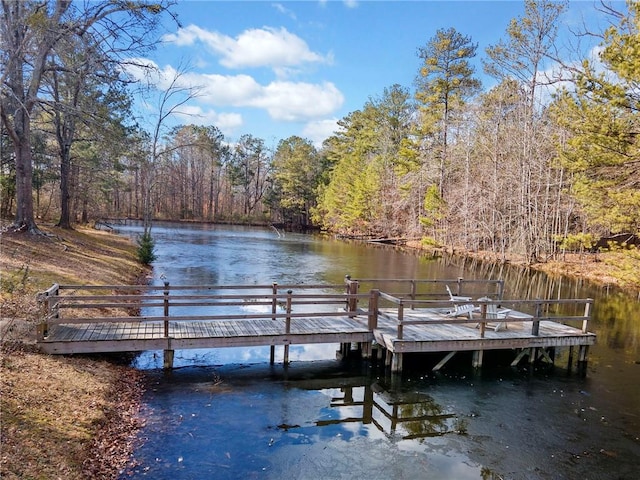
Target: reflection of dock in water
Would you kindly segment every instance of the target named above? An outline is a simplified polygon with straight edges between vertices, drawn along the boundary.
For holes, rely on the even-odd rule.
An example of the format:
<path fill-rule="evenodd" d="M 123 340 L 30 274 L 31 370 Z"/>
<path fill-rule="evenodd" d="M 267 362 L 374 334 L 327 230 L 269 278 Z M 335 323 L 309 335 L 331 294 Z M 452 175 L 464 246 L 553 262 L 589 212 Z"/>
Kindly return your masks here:
<path fill-rule="evenodd" d="M 399 440 L 405 440 L 435 437 L 451 434 L 464 434 L 466 421 L 454 413 L 446 411 L 428 395 L 415 392 L 407 392 L 403 393 L 388 391 L 379 383 L 370 383 L 369 377 L 353 378 L 348 384 L 342 383 L 340 387 L 335 387 L 330 391 L 334 394 L 331 399 L 330 406 L 338 418 L 324 419 L 315 421 L 316 426 L 323 427 L 352 424 L 372 425 L 381 433 Z M 281 429 L 294 430 L 300 426 L 280 426 Z M 304 388 L 305 381 L 295 386 L 299 388 Z M 339 391 L 341 395 L 335 395 L 334 390 Z M 319 383 L 315 383 L 315 390 Z"/>
<path fill-rule="evenodd" d="M 572 362 L 574 346 L 579 348 L 578 361 L 585 366 L 589 346 L 595 343 L 595 334 L 588 332 L 592 299 L 510 300 L 502 299 L 503 283 L 497 280 L 353 280 L 348 277 L 343 285 L 303 285 L 169 286 L 53 286 L 38 296 L 45 312 L 38 328 L 38 347 L 46 353 L 61 354 L 161 350 L 165 351 L 165 367 L 172 367 L 174 350 L 189 349 L 264 346 L 271 346 L 271 362 L 275 362 L 275 347 L 283 346 L 283 363 L 289 363 L 289 345 L 304 344 L 338 343 L 342 357 L 353 354 L 353 345 L 364 358 L 383 358 L 392 371 L 402 371 L 404 354 L 431 352 L 444 355 L 433 370 L 441 369 L 458 351 L 473 351 L 473 366 L 482 366 L 483 352 L 490 350 L 514 350 L 513 366 L 527 356 L 530 363 L 540 360 L 553 362 L 556 348 L 569 348 L 569 366 Z"/>

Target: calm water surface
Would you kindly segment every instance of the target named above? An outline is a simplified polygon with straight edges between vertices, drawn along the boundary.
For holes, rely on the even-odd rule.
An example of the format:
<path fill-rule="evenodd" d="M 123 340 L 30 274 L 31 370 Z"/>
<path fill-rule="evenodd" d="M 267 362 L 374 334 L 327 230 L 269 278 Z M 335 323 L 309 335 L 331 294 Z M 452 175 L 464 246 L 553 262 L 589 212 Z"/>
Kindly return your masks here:
<path fill-rule="evenodd" d="M 152 283 L 182 285 L 208 284 L 341 283 L 346 273 L 355 278 L 503 278 L 506 282 L 505 298 L 596 298 L 594 317 L 589 329 L 598 335 L 598 344 L 591 349 L 586 377 L 566 372 L 566 356 L 558 355 L 555 369 L 541 368 L 532 372 L 508 367 L 511 358 L 485 353 L 485 367 L 480 373 L 472 371 L 470 357 L 462 354 L 435 376 L 424 366 L 433 360 L 417 357 L 409 361 L 402 376 L 390 375 L 385 369 L 360 361 L 338 362 L 335 358 L 336 345 L 291 346 L 289 367 L 268 364 L 269 347 L 257 348 L 177 351 L 174 371 L 162 373 L 162 352 L 144 352 L 135 363 L 146 372 L 148 384 L 144 407 L 146 424 L 139 436 L 140 445 L 134 455 L 135 465 L 122 474 L 121 479 L 351 479 L 640 479 L 640 303 L 627 296 L 583 283 L 529 272 L 450 259 L 435 259 L 391 249 L 252 228 L 158 224 L 153 229 L 157 255 Z M 138 226 L 121 227 L 121 233 L 134 236 L 141 231 Z"/>

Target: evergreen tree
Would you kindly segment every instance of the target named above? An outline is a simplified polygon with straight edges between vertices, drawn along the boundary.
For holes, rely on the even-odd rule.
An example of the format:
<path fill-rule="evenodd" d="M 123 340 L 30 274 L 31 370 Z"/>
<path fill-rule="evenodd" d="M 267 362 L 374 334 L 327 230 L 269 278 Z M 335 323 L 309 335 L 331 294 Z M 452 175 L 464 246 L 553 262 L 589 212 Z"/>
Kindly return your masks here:
<path fill-rule="evenodd" d="M 638 142 L 640 127 L 640 52 L 640 3 L 628 2 L 628 15 L 615 14 L 620 22 L 606 30 L 599 59 L 583 62 L 582 69 L 575 72 L 575 90 L 564 90 L 558 97 L 553 109 L 556 122 L 568 130 L 571 134 L 560 153 L 562 162 L 574 175 L 572 193 L 579 200 L 590 228 L 600 235 L 622 232 L 637 233 L 640 229 L 640 148 Z"/>
<path fill-rule="evenodd" d="M 271 202 L 272 206 L 280 208 L 286 223 L 307 227 L 310 225 L 310 209 L 315 206 L 315 194 L 321 178 L 323 166 L 321 162 L 321 158 L 310 141 L 297 136 L 293 136 L 280 141 L 276 150 L 272 164 L 273 174 L 273 180 Z"/>
<path fill-rule="evenodd" d="M 460 33 L 453 28 L 438 30 L 425 46 L 418 49 L 418 55 L 422 62 L 416 81 L 416 99 L 419 104 L 419 121 L 416 133 L 416 144 L 422 158 L 424 171 L 420 177 L 421 183 L 418 188 L 424 202 L 428 189 L 435 183 L 438 191 L 438 198 L 446 205 L 448 201 L 447 184 L 454 160 L 450 152 L 451 147 L 458 139 L 458 132 L 462 130 L 461 125 L 464 121 L 465 105 L 481 89 L 481 82 L 474 76 L 475 70 L 471 63 L 476 54 L 477 44 L 472 43 L 471 38 Z M 432 226 L 431 236 L 442 230 L 440 222 L 422 221 L 424 225 Z M 441 221 L 444 217 L 444 211 L 437 215 Z"/>

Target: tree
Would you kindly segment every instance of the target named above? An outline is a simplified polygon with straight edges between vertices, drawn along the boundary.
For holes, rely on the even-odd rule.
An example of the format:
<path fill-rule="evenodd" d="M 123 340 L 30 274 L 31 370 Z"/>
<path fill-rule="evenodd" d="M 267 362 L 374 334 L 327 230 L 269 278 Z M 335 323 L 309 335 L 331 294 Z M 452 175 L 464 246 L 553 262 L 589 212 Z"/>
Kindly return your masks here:
<path fill-rule="evenodd" d="M 477 44 L 472 43 L 470 37 L 462 35 L 453 28 L 438 30 L 425 46 L 418 49 L 418 57 L 423 61 L 416 79 L 416 98 L 419 103 L 420 120 L 419 129 L 422 142 L 427 141 L 430 152 L 436 159 L 438 166 L 437 183 L 440 197 L 445 200 L 445 184 L 448 165 L 448 146 L 452 140 L 451 136 L 456 114 L 462 111 L 466 102 L 480 90 L 481 82 L 474 76 L 475 70 L 469 61 L 476 56 Z"/>
<path fill-rule="evenodd" d="M 310 225 L 310 209 L 315 206 L 315 193 L 320 181 L 322 173 L 322 166 L 321 159 L 311 141 L 295 136 L 280 141 L 276 150 L 272 164 L 273 172 L 273 182 L 272 189 L 275 194 L 274 202 L 284 211 L 283 215 L 286 222 L 298 225 L 305 228 Z"/>
<path fill-rule="evenodd" d="M 627 16 L 612 10 L 608 11 L 617 23 L 609 28 L 604 34 L 601 52 L 598 59 L 601 63 L 585 60 L 580 69 L 575 70 L 574 90 L 565 90 L 558 96 L 553 108 L 555 121 L 570 132 L 570 136 L 560 150 L 560 160 L 574 176 L 572 192 L 580 203 L 584 214 L 591 229 L 600 235 L 623 232 L 638 232 L 640 227 L 640 150 L 638 139 L 640 127 L 640 6 L 637 2 L 629 2 Z"/>
<path fill-rule="evenodd" d="M 2 9 L 1 26 L 3 51 L 2 94 L 0 101 L 0 116 L 14 144 L 16 171 L 16 216 L 13 228 L 37 233 L 38 229 L 35 221 L 32 192 L 32 181 L 33 171 L 30 142 L 31 128 L 31 117 L 38 102 L 37 96 L 45 69 L 46 59 L 54 45 L 63 37 L 70 34 L 70 25 L 65 24 L 63 16 L 70 7 L 71 0 L 57 0 L 50 10 L 46 5 L 16 0 L 2 0 Z"/>
<path fill-rule="evenodd" d="M 167 121 L 174 115 L 180 112 L 181 107 L 197 96 L 199 90 L 199 86 L 191 86 L 184 84 L 183 79 L 186 69 L 180 68 L 169 80 L 167 88 L 158 92 L 157 102 L 158 106 L 152 133 L 148 138 L 147 155 L 141 158 L 140 173 L 140 179 L 142 187 L 142 202 L 143 228 L 144 234 L 149 234 L 152 224 L 154 209 L 154 191 L 161 183 L 158 174 L 161 170 L 162 160 L 175 151 L 178 147 L 170 146 L 163 142 L 164 137 L 167 127 Z M 170 180 L 165 177 L 165 181 Z"/>
<path fill-rule="evenodd" d="M 246 216 L 252 213 L 266 192 L 270 166 L 269 159 L 263 140 L 248 134 L 241 136 L 238 142 L 235 146 L 228 169 L 231 185 L 239 189 L 241 193 L 243 209 L 242 214 Z"/>
<path fill-rule="evenodd" d="M 142 50 L 157 19 L 157 15 L 166 9 L 165 0 L 159 0 L 153 3 L 141 2 L 114 2 L 106 0 L 95 2 L 87 2 L 79 6 L 68 0 L 31 1 L 15 0 L 1 0 L 0 30 L 2 53 L 0 116 L 14 144 L 16 171 L 16 215 L 13 228 L 37 233 L 38 229 L 35 221 L 32 194 L 32 179 L 33 169 L 30 144 L 31 119 L 39 103 L 39 95 L 49 56 L 63 39 L 76 35 L 81 36 L 94 29 L 101 31 L 103 45 L 119 45 L 118 52 Z"/>
<path fill-rule="evenodd" d="M 318 205 L 313 214 L 315 220 L 326 229 L 349 235 L 366 235 L 372 233 L 372 223 L 376 217 L 375 210 L 377 205 L 375 184 L 378 180 L 379 172 L 369 165 L 376 160 L 376 116 L 375 107 L 368 101 L 363 110 L 355 111 L 339 121 L 340 131 L 325 141 L 325 154 L 332 167 L 327 185 L 320 187 Z M 367 174 L 372 176 L 365 180 Z"/>
<path fill-rule="evenodd" d="M 224 136 L 216 127 L 212 126 L 181 125 L 173 129 L 168 135 L 167 150 L 173 152 L 163 164 L 168 170 L 166 174 L 168 180 L 164 186 L 163 196 L 168 196 L 176 200 L 171 202 L 166 202 L 164 212 L 168 218 L 208 220 L 213 220 L 218 206 L 220 192 L 221 172 L 228 146 L 224 145 Z"/>
<path fill-rule="evenodd" d="M 549 225 L 556 225 L 552 218 L 551 210 L 560 181 L 550 176 L 555 153 L 549 140 L 547 112 L 538 88 L 555 80 L 546 77 L 543 72 L 557 50 L 555 45 L 560 18 L 567 4 L 548 1 L 525 0 L 525 16 L 511 21 L 507 30 L 507 40 L 487 48 L 488 61 L 484 62 L 485 71 L 502 81 L 515 80 L 524 94 L 525 110 L 521 110 L 520 124 L 517 129 L 518 137 L 510 139 L 519 147 L 514 152 L 516 161 L 513 178 L 512 195 L 517 209 L 511 237 L 515 241 L 509 246 L 514 250 L 519 250 L 529 262 L 539 261 L 544 251 L 553 248 L 555 232 L 549 230 Z"/>
<path fill-rule="evenodd" d="M 48 64 L 49 75 L 43 79 L 43 90 L 45 95 L 41 102 L 42 108 L 49 114 L 58 148 L 60 163 L 60 218 L 57 225 L 62 228 L 71 228 L 72 170 L 72 151 L 74 143 L 78 141 L 101 143 L 100 149 L 111 151 L 114 159 L 119 157 L 113 146 L 127 144 L 122 140 L 126 133 L 124 124 L 125 118 L 130 117 L 130 97 L 124 89 L 126 82 L 115 62 L 89 31 L 83 35 L 66 38 L 58 44 L 55 55 L 51 55 Z M 102 171 L 111 171 L 111 167 L 107 165 Z"/>
<path fill-rule="evenodd" d="M 417 215 L 412 215 L 411 195 L 405 193 L 413 191 L 410 180 L 403 178 L 413 167 L 412 160 L 405 157 L 404 144 L 411 130 L 415 110 L 407 90 L 397 84 L 385 89 L 381 97 L 369 99 L 362 110 L 353 112 L 338 122 L 340 129 L 336 134 L 326 140 L 321 154 L 326 158 L 328 178 L 319 188 L 318 205 L 314 212 L 314 220 L 327 229 L 350 235 L 402 236 L 406 231 L 405 227 L 413 220 L 417 221 Z"/>
<path fill-rule="evenodd" d="M 507 35 L 507 41 L 502 40 L 495 45 L 487 47 L 486 51 L 488 59 L 482 62 L 487 73 L 502 81 L 509 78 L 519 81 L 526 90 L 529 109 L 533 111 L 539 86 L 556 82 L 556 78 L 550 78 L 544 72 L 546 65 L 545 60 L 552 59 L 556 49 L 556 40 L 560 17 L 565 11 L 567 7 L 566 1 L 534 0 L 525 0 L 525 13 L 523 17 L 516 19 L 512 19 L 506 31 Z"/>

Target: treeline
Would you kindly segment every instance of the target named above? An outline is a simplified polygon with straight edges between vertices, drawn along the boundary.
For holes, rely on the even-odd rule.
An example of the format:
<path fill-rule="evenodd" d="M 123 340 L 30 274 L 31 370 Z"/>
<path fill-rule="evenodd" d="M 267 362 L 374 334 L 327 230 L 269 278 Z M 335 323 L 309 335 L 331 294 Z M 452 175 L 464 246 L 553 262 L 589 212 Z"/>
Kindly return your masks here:
<path fill-rule="evenodd" d="M 630 1 L 622 13 L 603 3 L 600 7 L 612 25 L 606 31 L 582 33 L 601 40 L 592 56 L 571 61 L 558 36 L 566 9 L 566 3 L 526 0 L 524 15 L 510 22 L 502 41 L 485 49 L 482 66 L 496 84 L 484 90 L 473 65 L 479 48 L 471 38 L 451 28 L 438 30 L 417 52 L 421 65 L 412 88 L 394 84 L 339 121 L 339 129 L 317 149 L 310 140 L 294 136 L 280 141 L 274 149 L 249 133 L 231 145 L 217 128 L 184 125 L 162 134 L 163 122 L 190 97 L 174 83 L 158 98 L 159 119 L 153 132 L 145 132 L 128 123 L 130 104 L 126 78 L 115 65 L 122 56 L 122 30 L 110 24 L 100 27 L 101 39 L 111 31 L 112 45 L 86 34 L 97 21 L 97 11 L 73 12 L 72 18 L 55 19 L 55 8 L 39 12 L 33 3 L 3 2 L 3 58 L 16 58 L 3 69 L 1 178 L 3 216 L 15 215 L 15 228 L 36 229 L 35 218 L 58 218 L 61 227 L 105 217 L 209 221 L 282 223 L 292 228 L 319 228 L 342 235 L 411 239 L 458 249 L 490 251 L 497 256 L 521 255 L 529 261 L 542 261 L 564 249 L 589 249 L 603 236 L 624 232 L 636 234 L 640 231 L 640 180 L 638 146 L 640 95 L 640 4 Z M 163 5 L 122 2 L 117 19 L 132 19 L 141 33 L 139 42 L 129 42 L 129 54 L 152 46 L 145 42 L 156 15 L 163 13 Z M 48 31 L 67 29 L 42 59 L 43 68 L 33 96 L 35 59 L 44 48 L 38 26 L 47 25 Z M 14 48 L 5 34 L 22 21 L 30 41 L 21 41 L 34 51 Z M 69 2 L 50 2 L 62 8 Z"/>

